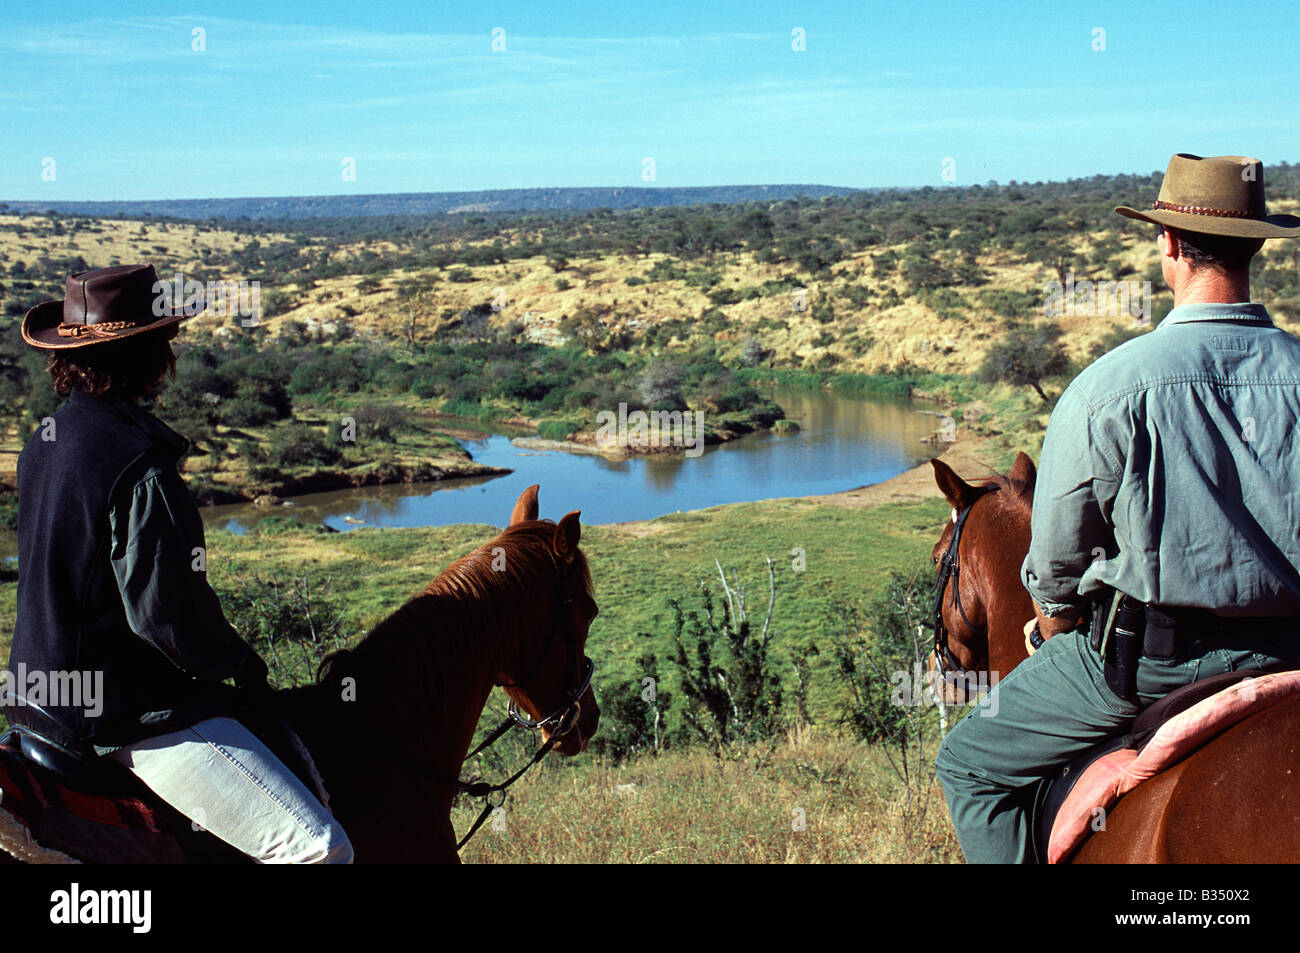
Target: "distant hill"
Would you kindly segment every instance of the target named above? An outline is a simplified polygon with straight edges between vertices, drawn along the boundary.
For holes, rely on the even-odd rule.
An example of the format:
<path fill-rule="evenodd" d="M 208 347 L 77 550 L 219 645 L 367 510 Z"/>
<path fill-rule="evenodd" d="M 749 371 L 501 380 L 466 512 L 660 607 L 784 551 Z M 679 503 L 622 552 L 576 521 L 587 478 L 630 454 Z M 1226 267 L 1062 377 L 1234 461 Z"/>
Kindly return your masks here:
<path fill-rule="evenodd" d="M 472 191 L 320 196 L 124 201 L 0 201 L 0 210 L 85 214 L 99 216 L 149 216 L 195 220 L 218 219 L 290 219 L 531 211 L 588 210 L 598 208 L 642 208 L 789 199 L 801 196 L 812 198 L 847 195 L 864 190 L 820 185 L 749 185 L 670 188 L 649 187 L 573 188 L 542 188 Z"/>

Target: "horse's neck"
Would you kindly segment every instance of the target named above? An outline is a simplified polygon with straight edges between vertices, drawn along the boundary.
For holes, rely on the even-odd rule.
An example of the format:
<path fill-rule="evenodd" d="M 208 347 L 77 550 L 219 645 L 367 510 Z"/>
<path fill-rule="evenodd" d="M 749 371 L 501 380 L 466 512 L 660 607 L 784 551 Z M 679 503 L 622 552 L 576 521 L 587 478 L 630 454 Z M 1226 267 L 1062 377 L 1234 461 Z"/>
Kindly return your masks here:
<path fill-rule="evenodd" d="M 375 857 L 423 856 L 448 849 L 449 809 L 456 790 L 444 780 L 457 778 L 500 665 L 502 646 L 476 644 L 467 652 L 463 640 L 492 638 L 492 627 L 485 632 L 429 632 L 424 650 L 407 653 L 414 659 L 429 659 L 432 671 L 411 671 L 399 653 L 386 655 L 387 667 L 368 657 L 337 685 L 330 682 L 284 693 L 286 716 L 299 732 L 317 764 L 339 820 L 361 852 Z M 411 751 L 412 732 L 422 740 L 421 750 Z M 412 685 L 427 687 L 428 697 L 413 694 Z M 427 613 L 431 618 L 448 618 L 435 609 Z M 409 709 L 414 700 L 420 710 Z"/>
<path fill-rule="evenodd" d="M 988 664 L 991 677 L 995 680 L 1004 676 L 1026 658 L 1024 625 L 1034 614 L 1034 607 L 1021 579 L 1021 568 L 1028 551 L 1030 535 L 1028 515 L 1022 520 L 1018 519 L 1007 528 L 998 552 L 1007 554 L 986 564 L 991 577 L 984 583 L 996 597 L 987 601 L 988 647 Z"/>

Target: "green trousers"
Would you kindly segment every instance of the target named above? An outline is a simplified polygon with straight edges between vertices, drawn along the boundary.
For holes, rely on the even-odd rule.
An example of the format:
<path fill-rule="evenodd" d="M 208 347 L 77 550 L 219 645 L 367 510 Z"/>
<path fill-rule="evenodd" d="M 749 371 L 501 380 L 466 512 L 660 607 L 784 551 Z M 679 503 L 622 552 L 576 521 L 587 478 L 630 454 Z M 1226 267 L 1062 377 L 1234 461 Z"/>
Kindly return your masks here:
<path fill-rule="evenodd" d="M 1249 650 L 1212 647 L 1190 640 L 1172 660 L 1141 658 L 1137 674 L 1138 704 L 1118 698 L 1106 684 L 1101 657 L 1091 649 L 1086 633 L 1057 634 L 998 683 L 983 702 L 973 707 L 943 740 L 935 766 L 963 853 L 968 863 L 1033 863 L 1029 811 L 1035 785 L 1082 751 L 1125 732 L 1141 709 L 1178 687 L 1214 674 L 1300 660 L 1300 636 L 1264 638 Z"/>

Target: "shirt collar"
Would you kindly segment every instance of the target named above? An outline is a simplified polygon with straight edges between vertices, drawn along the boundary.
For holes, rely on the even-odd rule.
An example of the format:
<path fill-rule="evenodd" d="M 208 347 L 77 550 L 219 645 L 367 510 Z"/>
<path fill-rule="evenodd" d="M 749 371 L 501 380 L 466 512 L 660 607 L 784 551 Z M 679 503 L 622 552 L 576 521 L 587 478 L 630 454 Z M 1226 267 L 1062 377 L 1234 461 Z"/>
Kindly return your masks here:
<path fill-rule="evenodd" d="M 1159 326 L 1200 321 L 1229 321 L 1273 324 L 1264 305 L 1250 302 L 1222 303 L 1197 302 L 1176 307 L 1169 311 Z"/>

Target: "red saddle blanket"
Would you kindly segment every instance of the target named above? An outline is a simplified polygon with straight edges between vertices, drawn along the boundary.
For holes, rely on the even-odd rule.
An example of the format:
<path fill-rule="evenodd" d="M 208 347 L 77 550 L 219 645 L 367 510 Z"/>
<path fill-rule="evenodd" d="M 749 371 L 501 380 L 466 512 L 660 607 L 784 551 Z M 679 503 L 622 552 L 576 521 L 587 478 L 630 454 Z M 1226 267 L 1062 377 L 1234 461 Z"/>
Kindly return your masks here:
<path fill-rule="evenodd" d="M 158 808 L 140 798 L 87 793 L 70 788 L 51 773 L 25 759 L 16 748 L 0 744 L 0 811 L 5 813 L 7 822 L 0 826 L 0 847 L 22 860 L 56 860 L 49 850 L 89 863 L 186 863 L 186 856 Z"/>
<path fill-rule="evenodd" d="M 1234 724 L 1300 691 L 1300 671 L 1285 671 L 1242 680 L 1166 720 L 1141 749 L 1123 748 L 1108 753 L 1090 764 L 1075 783 L 1056 816 L 1048 846 L 1048 863 L 1059 863 L 1069 858 L 1092 832 L 1095 819 L 1107 812 L 1125 793 L 1180 761 Z"/>

